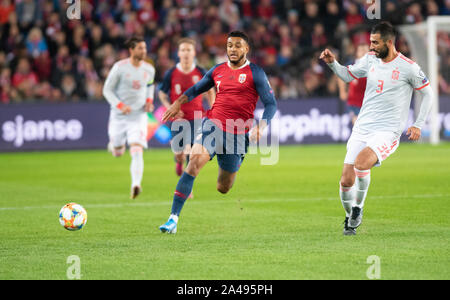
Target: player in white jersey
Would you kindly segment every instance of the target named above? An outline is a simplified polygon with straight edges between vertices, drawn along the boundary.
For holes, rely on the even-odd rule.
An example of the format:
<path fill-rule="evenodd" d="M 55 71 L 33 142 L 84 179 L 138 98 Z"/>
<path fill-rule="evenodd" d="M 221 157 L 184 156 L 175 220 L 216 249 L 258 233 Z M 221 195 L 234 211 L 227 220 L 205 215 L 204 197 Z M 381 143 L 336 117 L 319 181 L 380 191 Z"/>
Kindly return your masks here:
<path fill-rule="evenodd" d="M 428 79 L 417 64 L 404 56 L 395 49 L 395 33 L 392 25 L 386 22 L 381 22 L 373 27 L 370 36 L 370 51 L 355 64 L 345 67 L 339 64 L 330 50 L 326 49 L 321 53 L 320 58 L 344 81 L 349 82 L 356 78 L 367 77 L 366 89 L 361 110 L 347 144 L 347 151 L 340 183 L 340 196 L 346 215 L 344 226 L 344 235 L 354 235 L 362 220 L 362 212 L 370 181 L 370 171 L 373 166 L 378 166 L 399 147 L 399 140 L 407 121 L 412 94 L 414 89 L 421 93 L 423 99 L 418 116 L 414 124 L 406 130 L 410 140 L 417 141 L 420 137 L 422 128 L 430 111 L 432 102 L 432 91 Z"/>
<path fill-rule="evenodd" d="M 155 74 L 155 70 L 153 66 L 144 61 L 147 51 L 145 42 L 142 38 L 132 37 L 126 42 L 126 46 L 129 50 L 130 54 L 129 58 L 119 61 L 114 64 L 107 77 L 104 85 L 103 92 L 104 96 L 111 106 L 109 123 L 108 127 L 109 143 L 108 148 L 116 158 L 123 155 L 127 144 L 129 145 L 131 158 L 132 158 L 130 167 L 131 179 L 131 199 L 135 199 L 141 192 L 141 183 L 144 169 L 143 150 L 147 148 L 147 112 L 151 112 L 154 108 L 153 103 L 154 87 L 153 83 Z"/>

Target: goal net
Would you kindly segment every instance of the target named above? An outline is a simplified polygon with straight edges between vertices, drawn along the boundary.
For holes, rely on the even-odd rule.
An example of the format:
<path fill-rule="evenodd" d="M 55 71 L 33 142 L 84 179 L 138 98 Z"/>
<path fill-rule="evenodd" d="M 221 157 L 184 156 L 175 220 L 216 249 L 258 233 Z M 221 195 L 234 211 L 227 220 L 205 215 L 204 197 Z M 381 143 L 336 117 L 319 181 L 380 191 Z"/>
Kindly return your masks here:
<path fill-rule="evenodd" d="M 434 92 L 433 106 L 426 126 L 422 129 L 422 141 L 437 145 L 440 141 L 441 123 L 439 112 L 439 85 L 445 86 L 450 83 L 450 66 L 446 63 L 450 58 L 450 16 L 429 16 L 425 22 L 409 25 L 403 25 L 398 27 L 401 34 L 407 41 L 411 56 L 410 58 L 417 62 L 428 77 L 432 88 Z M 414 103 L 414 117 L 416 117 L 420 108 L 421 100 L 419 93 L 415 92 Z M 450 93 L 447 89 L 443 93 Z"/>

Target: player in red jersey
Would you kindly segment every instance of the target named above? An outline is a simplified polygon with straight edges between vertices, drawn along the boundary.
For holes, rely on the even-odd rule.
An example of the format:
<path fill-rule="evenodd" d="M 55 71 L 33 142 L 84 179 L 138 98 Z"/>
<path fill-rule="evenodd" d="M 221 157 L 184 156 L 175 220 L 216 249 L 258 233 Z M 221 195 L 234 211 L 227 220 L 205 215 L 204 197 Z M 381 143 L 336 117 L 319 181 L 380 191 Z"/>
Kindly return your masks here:
<path fill-rule="evenodd" d="M 180 96 L 189 88 L 200 80 L 204 76 L 206 72 L 195 64 L 195 58 L 196 54 L 195 49 L 196 44 L 194 40 L 189 38 L 182 38 L 178 43 L 178 51 L 179 63 L 174 67 L 167 71 L 161 84 L 159 90 L 159 98 L 163 105 L 167 108 Z M 188 103 L 182 105 L 179 113 L 171 120 L 172 138 L 172 149 L 175 154 L 176 170 L 177 175 L 181 176 L 184 171 L 184 166 L 193 143 L 195 128 L 197 124 L 201 125 L 201 118 L 203 117 L 203 109 L 202 96 L 200 95 Z M 211 108 L 214 102 L 215 94 L 214 89 L 210 89 L 207 93 L 208 104 Z M 185 121 L 189 122 L 190 130 L 182 130 Z M 196 118 L 200 120 L 195 122 Z"/>
<path fill-rule="evenodd" d="M 355 123 L 361 108 L 363 100 L 366 87 L 367 79 L 366 77 L 362 77 L 355 80 L 351 81 L 348 87 L 348 91 L 346 91 L 346 86 L 345 81 L 339 80 L 340 97 L 342 101 L 347 101 L 347 108 L 352 118 L 352 126 Z M 356 49 L 356 59 L 355 63 L 366 54 L 369 50 L 369 45 L 365 44 L 359 44 Z"/>
<path fill-rule="evenodd" d="M 217 65 L 208 71 L 202 79 L 178 98 L 164 114 L 163 120 L 167 120 L 177 115 L 184 103 L 188 103 L 197 96 L 215 86 L 217 94 L 213 107 L 202 121 L 202 127 L 197 131 L 188 166 L 178 182 L 174 195 L 171 214 L 168 221 L 159 228 L 161 232 L 176 233 L 179 214 L 187 198 L 191 193 L 194 181 L 202 168 L 216 155 L 219 166 L 217 188 L 219 192 L 226 193 L 231 189 L 248 147 L 249 140 L 258 141 L 262 132 L 276 112 L 276 101 L 266 75 L 261 68 L 247 60 L 247 54 L 249 50 L 249 39 L 243 32 L 235 31 L 229 34 L 227 40 L 227 50 L 228 62 Z M 253 124 L 254 111 L 259 97 L 263 103 L 265 108 L 261 121 L 249 132 Z"/>

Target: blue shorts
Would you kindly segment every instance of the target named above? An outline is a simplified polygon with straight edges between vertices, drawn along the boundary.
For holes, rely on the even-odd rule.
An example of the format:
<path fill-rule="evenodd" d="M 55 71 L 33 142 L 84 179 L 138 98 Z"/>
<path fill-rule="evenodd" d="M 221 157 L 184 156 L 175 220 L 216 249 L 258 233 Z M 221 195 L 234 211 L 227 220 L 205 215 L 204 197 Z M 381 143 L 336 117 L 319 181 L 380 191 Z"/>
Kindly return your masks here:
<path fill-rule="evenodd" d="M 347 107 L 347 111 L 350 113 L 355 114 L 353 115 L 358 116 L 360 111 L 361 107 L 354 106 L 348 105 Z"/>
<path fill-rule="evenodd" d="M 217 155 L 218 164 L 220 168 L 231 173 L 234 173 L 238 171 L 248 150 L 249 142 L 249 138 L 248 133 L 242 134 L 235 134 L 226 132 L 222 130 L 217 125 L 207 118 L 204 118 L 201 127 L 197 129 L 195 137 L 194 143 L 202 145 L 208 151 L 211 160 Z"/>
<path fill-rule="evenodd" d="M 202 123 L 202 119 L 192 120 L 179 119 L 171 122 L 170 127 L 172 139 L 171 137 L 171 147 L 174 153 L 178 153 L 183 151 L 186 145 L 193 145 L 195 136 L 195 133 Z"/>

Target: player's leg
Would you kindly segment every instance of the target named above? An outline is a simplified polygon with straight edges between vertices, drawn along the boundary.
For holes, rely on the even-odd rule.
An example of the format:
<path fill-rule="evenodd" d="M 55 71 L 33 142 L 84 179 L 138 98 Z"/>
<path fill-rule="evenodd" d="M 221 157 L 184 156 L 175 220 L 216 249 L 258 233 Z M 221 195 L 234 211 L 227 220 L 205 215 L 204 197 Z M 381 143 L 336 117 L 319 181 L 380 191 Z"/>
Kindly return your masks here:
<path fill-rule="evenodd" d="M 130 150 L 131 161 L 130 165 L 131 183 L 131 194 L 130 198 L 134 199 L 142 192 L 141 183 L 143 178 L 144 168 L 144 164 L 143 153 L 147 146 L 147 142 L 146 138 L 147 134 L 147 118 L 146 114 L 142 114 L 128 121 L 127 133 Z"/>
<path fill-rule="evenodd" d="M 221 193 L 226 194 L 232 187 L 234 183 L 237 173 L 240 168 L 243 161 L 249 145 L 249 139 L 248 134 L 236 134 L 228 133 L 224 132 L 223 139 L 224 143 L 221 148 L 225 153 L 221 154 L 217 154 L 217 159 L 219 166 L 218 178 L 217 183 L 217 190 Z"/>
<path fill-rule="evenodd" d="M 109 135 L 108 151 L 115 157 L 121 157 L 125 152 L 126 146 L 125 148 L 126 140 L 126 133 L 123 122 L 114 118 L 113 116 L 110 116 L 110 120 L 108 126 L 108 137 Z"/>
<path fill-rule="evenodd" d="M 161 226 L 159 228 L 161 232 L 176 233 L 178 220 L 181 211 L 187 198 L 188 198 L 192 191 L 195 179 L 205 164 L 213 158 L 215 154 L 216 132 L 215 126 L 211 121 L 204 119 L 202 123 L 203 124 L 196 133 L 196 138 L 193 146 L 191 150 L 189 162 L 184 172 L 181 176 L 178 182 L 174 193 L 171 214 L 167 222 Z"/>
<path fill-rule="evenodd" d="M 134 143 L 130 145 L 130 157 L 131 155 L 130 171 L 132 184 L 131 185 L 131 194 L 130 198 L 134 199 L 142 192 L 141 184 L 143 176 L 144 169 L 144 165 L 143 154 L 144 148 L 142 145 Z"/>
<path fill-rule="evenodd" d="M 177 175 L 181 176 L 184 171 L 184 166 L 189 156 L 190 151 L 190 147 L 193 143 L 193 128 L 192 126 L 193 122 L 182 119 L 171 122 L 170 128 L 172 136 L 171 143 L 171 147 L 174 154 L 174 159 L 176 164 L 175 169 Z"/>
<path fill-rule="evenodd" d="M 111 141 L 109 145 L 108 143 L 108 151 L 111 152 L 114 157 L 120 157 L 124 154 L 126 149 L 125 144 L 121 145 L 122 146 L 114 147 Z"/>
<path fill-rule="evenodd" d="M 377 163 L 378 159 L 376 154 L 370 147 L 366 147 L 359 153 L 355 161 L 354 170 L 356 176 L 355 193 L 355 200 L 349 220 L 349 227 L 357 228 L 361 224 L 362 220 L 364 202 L 367 195 L 368 190 L 370 183 L 370 176 L 371 168 Z"/>
<path fill-rule="evenodd" d="M 176 153 L 174 154 L 174 158 L 176 165 L 175 169 L 178 176 L 181 176 L 184 171 L 184 165 L 186 160 L 186 156 L 183 151 L 182 153 Z"/>
<path fill-rule="evenodd" d="M 344 163 L 344 164 L 340 181 L 340 188 L 339 192 L 340 198 L 346 214 L 346 217 L 349 217 L 351 213 L 351 210 L 355 200 L 355 188 L 354 190 L 355 176 L 354 165 L 352 164 Z"/>
<path fill-rule="evenodd" d="M 373 135 L 367 142 L 367 147 L 362 150 L 358 155 L 355 161 L 356 187 L 355 204 L 352 209 L 352 213 L 349 221 L 350 225 L 356 227 L 360 225 L 362 220 L 363 210 L 364 205 L 367 195 L 371 179 L 371 170 L 374 166 L 378 166 L 388 157 L 395 152 L 399 145 L 399 138 L 396 134 L 389 132 L 381 132 Z"/>
<path fill-rule="evenodd" d="M 225 170 L 220 167 L 219 167 L 217 183 L 217 189 L 220 193 L 225 194 L 231 189 L 234 183 L 237 174 L 237 170 L 236 172 L 230 172 Z"/>
<path fill-rule="evenodd" d="M 348 223 L 351 215 L 352 209 L 355 203 L 355 174 L 354 165 L 356 158 L 361 151 L 366 147 L 366 143 L 364 140 L 364 138 L 353 133 L 347 144 L 347 151 L 341 176 L 339 186 L 339 193 L 341 202 L 345 212 L 344 228 L 343 235 L 355 235 L 356 233 L 355 228 L 350 227 Z"/>
<path fill-rule="evenodd" d="M 171 213 L 167 222 L 159 227 L 161 232 L 176 233 L 179 216 L 185 203 L 192 191 L 195 179 L 201 170 L 211 158 L 211 157 L 207 150 L 200 144 L 195 144 L 192 148 L 188 165 L 178 181 L 173 198 Z"/>

